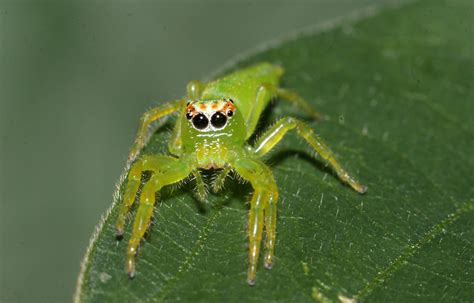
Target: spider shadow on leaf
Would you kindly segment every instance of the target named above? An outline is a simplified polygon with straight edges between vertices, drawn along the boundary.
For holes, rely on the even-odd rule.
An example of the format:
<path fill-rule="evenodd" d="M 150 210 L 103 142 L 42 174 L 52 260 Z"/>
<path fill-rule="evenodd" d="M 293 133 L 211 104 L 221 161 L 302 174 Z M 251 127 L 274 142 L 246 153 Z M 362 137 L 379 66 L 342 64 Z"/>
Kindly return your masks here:
<path fill-rule="evenodd" d="M 320 171 L 328 174 L 333 176 L 337 179 L 337 176 L 331 168 L 319 159 L 313 156 L 309 153 L 303 150 L 295 149 L 284 149 L 277 151 L 269 156 L 265 161 L 272 169 L 275 169 L 285 161 L 287 161 L 291 158 L 297 158 L 310 165 L 314 168 L 315 171 Z"/>

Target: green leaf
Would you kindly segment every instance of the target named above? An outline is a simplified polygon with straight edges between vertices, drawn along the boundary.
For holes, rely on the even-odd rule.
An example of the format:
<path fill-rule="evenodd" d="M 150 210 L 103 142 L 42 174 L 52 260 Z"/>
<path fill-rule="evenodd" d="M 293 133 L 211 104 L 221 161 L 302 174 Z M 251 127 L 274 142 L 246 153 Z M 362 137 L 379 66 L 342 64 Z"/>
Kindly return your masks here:
<path fill-rule="evenodd" d="M 331 119 L 322 123 L 310 122 L 310 126 L 336 151 L 345 166 L 370 187 L 367 195 L 360 195 L 340 183 L 333 173 L 308 155 L 306 145 L 293 134 L 287 136 L 269 159 L 280 189 L 278 228 L 275 264 L 272 270 L 266 270 L 261 261 L 255 287 L 246 285 L 246 219 L 250 187 L 230 180 L 222 193 L 210 196 L 208 204 L 201 206 L 193 196 L 193 183 L 165 193 L 156 207 L 154 222 L 139 252 L 136 279 L 129 280 L 124 269 L 128 232 L 120 243 L 113 236 L 118 205 L 113 206 L 94 236 L 84 262 L 76 298 L 78 302 L 115 302 L 198 301 L 213 302 L 236 301 L 326 302 L 353 299 L 360 301 L 439 301 L 466 302 L 474 299 L 474 158 L 473 79 L 474 65 L 473 6 L 470 0 L 460 1 L 424 1 L 380 13 L 373 17 L 324 32 L 303 35 L 251 56 L 231 68 L 235 69 L 259 61 L 277 62 L 286 69 L 283 86 L 298 91 Z M 303 114 L 278 101 L 264 118 L 263 128 L 278 116 Z M 144 152 L 153 153 L 166 151 L 166 130 L 154 135 Z"/>

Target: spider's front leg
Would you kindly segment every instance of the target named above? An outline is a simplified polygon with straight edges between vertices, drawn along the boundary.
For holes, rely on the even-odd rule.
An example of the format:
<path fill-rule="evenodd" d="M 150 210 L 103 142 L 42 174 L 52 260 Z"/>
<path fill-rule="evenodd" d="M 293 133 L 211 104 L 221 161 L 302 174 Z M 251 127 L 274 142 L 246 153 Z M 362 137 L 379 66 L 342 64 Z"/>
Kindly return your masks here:
<path fill-rule="evenodd" d="M 126 187 L 123 204 L 121 206 L 117 221 L 117 234 L 122 235 L 126 216 L 130 207 L 134 202 L 140 183 L 142 171 L 151 171 L 152 175 L 150 179 L 144 186 L 141 192 L 139 205 L 132 229 L 132 234 L 128 244 L 126 265 L 129 276 L 133 277 L 135 273 L 135 257 L 140 241 L 144 235 L 150 223 L 152 216 L 155 203 L 155 194 L 164 186 L 178 182 L 184 179 L 191 173 L 192 169 L 187 161 L 167 156 L 161 156 L 149 155 L 138 159 L 133 165 L 130 171 L 128 183 Z"/>
<path fill-rule="evenodd" d="M 255 284 L 257 265 L 262 238 L 263 228 L 264 224 L 266 231 L 265 254 L 265 268 L 271 268 L 273 260 L 273 254 L 275 241 L 276 221 L 276 203 L 278 199 L 278 189 L 272 173 L 267 166 L 257 159 L 244 158 L 235 162 L 233 166 L 239 175 L 246 180 L 250 182 L 254 190 L 250 204 L 248 226 L 249 248 L 247 282 L 251 285 Z"/>

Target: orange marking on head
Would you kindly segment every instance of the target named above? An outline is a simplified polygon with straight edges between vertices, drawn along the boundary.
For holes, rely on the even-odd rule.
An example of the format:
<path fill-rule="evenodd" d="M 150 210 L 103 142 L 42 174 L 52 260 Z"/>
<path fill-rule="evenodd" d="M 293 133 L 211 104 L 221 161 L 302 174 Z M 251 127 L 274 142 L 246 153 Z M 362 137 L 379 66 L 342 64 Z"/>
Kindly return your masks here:
<path fill-rule="evenodd" d="M 233 102 L 229 100 L 229 102 L 228 100 L 225 107 L 225 111 L 230 110 L 235 111 L 235 107 L 236 108 L 234 103 Z"/>
<path fill-rule="evenodd" d="M 206 109 L 206 105 L 202 103 L 200 105 L 199 103 L 199 107 L 201 110 L 205 110 Z"/>
<path fill-rule="evenodd" d="M 191 113 L 191 116 L 194 116 L 196 111 L 194 106 L 190 101 L 187 105 L 186 111 L 188 112 L 186 113 Z"/>
<path fill-rule="evenodd" d="M 214 110 L 216 110 L 218 105 L 216 104 L 218 103 L 212 103 L 211 108 Z"/>

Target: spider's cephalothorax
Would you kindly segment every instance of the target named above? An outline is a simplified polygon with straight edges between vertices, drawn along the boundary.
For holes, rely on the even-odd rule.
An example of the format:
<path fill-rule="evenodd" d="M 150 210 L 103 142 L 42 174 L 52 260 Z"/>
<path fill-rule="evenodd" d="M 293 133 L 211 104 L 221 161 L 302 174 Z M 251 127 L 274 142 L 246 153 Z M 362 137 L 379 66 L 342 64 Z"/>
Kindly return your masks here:
<path fill-rule="evenodd" d="M 198 168 L 205 169 L 215 169 L 225 167 L 229 160 L 238 156 L 235 149 L 233 150 L 229 149 L 230 146 L 243 145 L 245 141 L 245 133 L 241 126 L 244 122 L 240 113 L 232 99 L 221 99 L 217 100 L 187 102 L 185 114 L 180 118 L 188 121 L 181 121 L 180 127 L 181 131 L 182 143 L 181 153 L 186 152 Z M 188 154 L 189 150 L 193 152 Z"/>
<path fill-rule="evenodd" d="M 143 116 L 136 140 L 129 157 L 131 165 L 123 199 L 117 221 L 117 234 L 122 236 L 127 214 L 135 200 L 140 187 L 143 171 L 152 171 L 150 179 L 144 185 L 140 194 L 140 201 L 127 251 L 127 270 L 130 277 L 135 276 L 135 258 L 139 244 L 150 223 L 157 192 L 164 186 L 180 182 L 192 175 L 196 181 L 198 194 L 203 200 L 207 191 L 201 173 L 201 169 L 222 169 L 212 185 L 214 191 L 221 189 L 227 174 L 232 171 L 251 184 L 254 190 L 250 203 L 248 226 L 248 236 L 249 246 L 247 282 L 251 285 L 255 283 L 257 264 L 264 228 L 266 233 L 264 246 L 265 250 L 264 264 L 266 268 L 272 268 L 276 233 L 278 189 L 271 170 L 261 159 L 266 154 L 281 140 L 288 131 L 293 129 L 308 142 L 312 149 L 331 165 L 339 178 L 360 193 L 364 193 L 368 188 L 359 183 L 339 164 L 333 153 L 309 127 L 301 121 L 290 117 L 280 119 L 251 145 L 248 141 L 255 131 L 256 126 L 263 111 L 273 97 L 279 97 L 292 103 L 318 119 L 319 116 L 304 99 L 295 93 L 279 87 L 279 82 L 284 70 L 280 66 L 265 63 L 260 63 L 205 84 L 195 81 L 189 83 L 186 98 L 173 101 L 148 111 Z M 152 122 L 174 112 L 180 113 L 168 145 L 170 155 L 138 155 L 146 143 Z"/>

